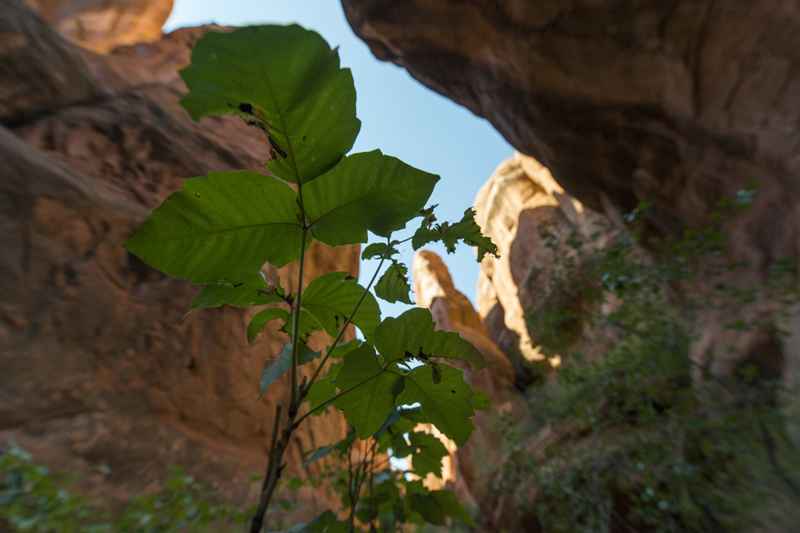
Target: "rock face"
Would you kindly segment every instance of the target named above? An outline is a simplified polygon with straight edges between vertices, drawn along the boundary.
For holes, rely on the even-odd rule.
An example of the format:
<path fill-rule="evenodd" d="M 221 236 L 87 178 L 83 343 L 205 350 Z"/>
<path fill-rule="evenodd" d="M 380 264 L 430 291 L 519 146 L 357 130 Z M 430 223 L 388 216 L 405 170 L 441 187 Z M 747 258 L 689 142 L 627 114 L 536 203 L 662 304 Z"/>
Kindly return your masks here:
<path fill-rule="evenodd" d="M 791 309 L 769 288 L 776 268 L 800 257 L 800 145 L 800 4 L 793 0 L 726 2 L 706 0 L 596 2 L 592 0 L 465 2 L 445 0 L 342 0 L 349 23 L 378 58 L 400 65 L 419 81 L 490 121 L 517 150 L 534 157 L 549 169 L 554 180 L 535 161 L 518 156 L 502 165 L 480 194 L 476 205 L 482 227 L 500 247 L 501 258 L 483 263 L 477 303 L 487 334 L 512 361 L 516 386 L 527 385 L 529 361 L 559 353 L 529 317 L 557 303 L 580 315 L 587 303 L 578 300 L 581 265 L 575 265 L 576 276 L 558 277 L 552 259 L 570 251 L 550 248 L 543 228 L 563 237 L 576 230 L 585 239 L 599 223 L 601 239 L 613 236 L 624 216 L 643 204 L 642 252 L 658 259 L 662 244 L 711 226 L 726 204 L 748 205 L 722 224 L 727 246 L 698 271 L 725 273 L 668 286 L 677 306 L 706 299 L 706 305 L 691 315 L 698 335 L 688 346 L 695 384 L 704 378 L 729 380 L 738 366 L 754 364 L 763 375 L 783 381 L 795 392 L 800 381 L 800 326 L 796 301 Z M 526 516 L 511 516 L 496 493 L 475 497 L 493 530 L 538 530 Z M 564 433 L 545 432 L 526 442 L 522 455 L 533 457 L 551 447 L 566 449 L 579 442 L 591 456 L 592 446 Z M 752 299 L 714 308 L 714 291 L 720 287 L 756 294 Z M 567 325 L 570 350 L 593 337 L 579 319 Z M 784 412 L 797 439 L 797 392 Z M 460 456 L 459 472 L 503 458 L 473 457 L 471 465 Z M 463 300 L 454 295 L 451 304 L 430 301 L 433 308 L 460 307 Z M 730 327 L 733 313 L 751 326 L 742 331 Z M 536 487 L 521 496 L 532 512 Z M 787 294 L 798 286 L 796 266 L 789 277 Z M 626 531 L 620 524 L 608 530 Z"/>
<path fill-rule="evenodd" d="M 276 404 L 284 399 L 287 385 L 278 382 L 259 400 L 258 382 L 263 364 L 276 356 L 287 339 L 273 328 L 251 347 L 245 341 L 246 313 L 226 308 L 184 316 L 195 291 L 186 283 L 164 277 L 127 253 L 121 245 L 152 208 L 180 186 L 184 178 L 230 168 L 260 169 L 269 152 L 249 128 L 233 119 L 217 118 L 194 124 L 177 103 L 184 88 L 175 71 L 188 62 L 190 46 L 206 29 L 181 30 L 155 43 L 118 49 L 104 57 L 70 46 L 17 1 L 3 11 L 2 49 L 4 65 L 30 65 L 0 79 L 1 93 L 47 91 L 58 83 L 86 91 L 70 102 L 60 98 L 14 101 L 23 108 L 6 108 L 0 134 L 0 217 L 4 250 L 0 262 L 0 443 L 12 439 L 55 469 L 76 474 L 87 494 L 120 501 L 159 485 L 171 465 L 180 465 L 240 506 L 255 495 L 250 475 L 262 473 Z M 315 475 L 302 467 L 301 453 L 343 437 L 346 423 L 338 416 L 327 415 L 304 426 L 287 459 L 289 475 Z M 358 272 L 358 251 L 352 247 L 335 249 L 314 246 L 307 253 L 307 279 L 328 271 Z M 267 269 L 291 288 L 297 267 L 290 265 L 279 271 Z M 30 38 L 35 47 L 16 46 Z"/>
<path fill-rule="evenodd" d="M 556 259 L 573 253 L 564 243 L 572 236 L 590 244 L 593 249 L 601 249 L 615 233 L 608 219 L 587 208 L 563 191 L 548 170 L 531 157 L 518 154 L 500 165 L 479 192 L 475 201 L 476 219 L 482 230 L 498 247 L 498 257 L 488 255 L 484 258 L 479 275 L 477 301 L 478 311 L 495 343 L 516 362 L 517 371 L 524 380 L 519 358 L 529 361 L 558 356 L 543 349 L 544 340 L 531 330 L 526 315 L 546 305 L 549 300 L 557 296 L 553 280 L 557 274 Z M 576 277 L 568 285 L 579 285 Z M 572 307 L 579 307 L 579 301 Z"/>
<path fill-rule="evenodd" d="M 707 227 L 721 202 L 754 193 L 750 207 L 725 224 L 728 242 L 726 262 L 745 266 L 725 279 L 725 283 L 741 287 L 763 286 L 782 259 L 800 257 L 800 141 L 796 134 L 800 120 L 800 5 L 793 0 L 728 2 L 707 0 L 595 2 L 590 0 L 527 2 L 508 0 L 493 2 L 342 0 L 350 24 L 378 58 L 401 65 L 423 83 L 489 120 L 520 152 L 533 156 L 548 168 L 557 182 L 582 204 L 614 219 L 647 202 L 645 244 L 652 247 L 661 238 L 675 239 L 687 229 Z M 703 332 L 692 353 L 697 364 L 710 366 L 713 374 L 726 375 L 741 361 L 762 357 L 768 365 L 796 368 L 800 355 L 789 341 L 776 339 L 773 331 L 785 328 L 771 301 L 751 301 L 744 313 L 764 326 L 744 334 L 724 329 L 725 312 L 707 312 L 696 318 Z M 502 346 L 521 345 L 521 352 L 530 352 L 513 303 L 501 302 L 510 318 L 488 320 L 507 324 L 521 340 L 499 340 Z M 684 294 L 697 294 L 702 286 L 680 287 Z"/>
<path fill-rule="evenodd" d="M 172 11 L 173 0 L 87 0 L 82 1 L 68 0 L 26 0 L 27 4 L 41 15 L 46 22 L 71 41 L 85 48 L 104 53 L 118 46 L 155 41 L 161 38 L 163 26 Z"/>
<path fill-rule="evenodd" d="M 620 0 L 613 2 L 547 0 L 533 4 L 514 0 L 492 2 L 343 0 L 349 22 L 378 58 L 405 66 L 418 80 L 489 120 L 520 151 L 538 158 L 567 190 L 588 206 L 602 208 L 604 198 L 623 210 L 630 210 L 641 200 L 653 201 L 659 209 L 653 222 L 668 231 L 676 225 L 697 221 L 721 195 L 755 179 L 765 184 L 778 181 L 782 190 L 794 196 L 771 201 L 786 219 L 796 204 L 796 187 L 790 178 L 800 169 L 796 129 L 800 115 L 800 74 L 795 67 L 800 59 L 800 6 L 794 0 L 729 2 L 683 0 L 672 2 Z M 778 230 L 788 238 L 796 227 Z"/>
<path fill-rule="evenodd" d="M 93 98 L 99 92 L 77 50 L 67 45 L 62 37 L 42 24 L 41 20 L 23 6 L 21 0 L 7 0 L 0 11 L 0 106 L 0 123 L 4 124 L 16 121 L 51 108 Z"/>

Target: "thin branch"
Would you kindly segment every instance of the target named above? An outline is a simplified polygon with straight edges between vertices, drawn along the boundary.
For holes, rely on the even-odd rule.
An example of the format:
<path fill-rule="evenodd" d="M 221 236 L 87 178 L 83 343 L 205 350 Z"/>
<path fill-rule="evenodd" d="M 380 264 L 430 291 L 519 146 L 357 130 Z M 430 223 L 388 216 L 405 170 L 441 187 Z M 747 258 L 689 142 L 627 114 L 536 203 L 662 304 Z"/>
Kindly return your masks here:
<path fill-rule="evenodd" d="M 291 400 L 288 411 L 286 426 L 280 439 L 276 440 L 281 408 L 278 409 L 266 475 L 259 500 L 259 505 L 251 522 L 250 533 L 260 533 L 263 528 L 263 522 L 284 467 L 283 460 L 283 455 L 289 444 L 293 432 L 296 427 L 294 421 L 303 396 L 300 392 L 297 381 L 298 353 L 299 341 L 298 337 L 303 287 L 305 251 L 308 228 L 302 193 L 303 180 L 299 173 L 291 139 L 287 136 L 288 149 L 298 187 L 298 206 L 300 210 L 302 229 L 299 256 L 299 268 L 296 300 L 294 301 L 292 332 Z M 280 113 L 280 119 L 285 130 L 284 118 Z"/>
<path fill-rule="evenodd" d="M 292 350 L 291 387 L 291 393 L 290 416 L 297 411 L 299 395 L 297 380 L 299 336 L 299 328 L 302 300 L 302 289 L 304 274 L 304 258 L 306 245 L 307 229 L 303 228 L 301 236 L 301 248 L 299 262 L 299 269 L 297 290 L 297 294 L 293 311 L 292 338 L 293 345 Z"/>

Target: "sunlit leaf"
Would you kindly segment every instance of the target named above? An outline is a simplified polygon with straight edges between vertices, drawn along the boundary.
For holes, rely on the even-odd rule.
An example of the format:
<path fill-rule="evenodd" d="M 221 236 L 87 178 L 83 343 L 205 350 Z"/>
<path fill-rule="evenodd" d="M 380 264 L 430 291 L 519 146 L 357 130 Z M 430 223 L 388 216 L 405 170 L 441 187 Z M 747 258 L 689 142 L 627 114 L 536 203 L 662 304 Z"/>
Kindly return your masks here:
<path fill-rule="evenodd" d="M 455 441 L 457 445 L 463 445 L 473 430 L 472 417 L 474 412 L 471 402 L 472 391 L 463 379 L 463 372 L 459 369 L 442 365 L 441 370 L 441 379 L 440 383 L 434 383 L 432 372 L 430 366 L 420 366 L 411 371 L 404 379 L 404 387 L 397 399 L 397 405 L 419 403 L 422 417 L 433 424 L 443 433 Z"/>
<path fill-rule="evenodd" d="M 257 337 L 263 330 L 268 322 L 279 319 L 285 322 L 289 321 L 290 317 L 289 311 L 281 308 L 267 308 L 254 315 L 249 324 L 247 330 L 247 336 L 248 342 L 253 343 Z"/>
<path fill-rule="evenodd" d="M 481 367 L 485 365 L 484 360 L 480 352 L 454 332 L 435 331 L 432 315 L 428 309 L 420 308 L 415 308 L 405 312 L 396 318 L 386 318 L 375 331 L 375 344 L 382 356 L 388 361 L 398 360 L 407 357 L 415 357 L 421 359 L 432 357 L 464 360 L 476 367 Z"/>
<path fill-rule="evenodd" d="M 413 432 L 409 434 L 410 445 L 413 449 L 412 464 L 414 472 L 421 477 L 424 477 L 430 473 L 442 479 L 442 459 L 448 455 L 448 451 L 440 439 L 429 433 L 417 432 Z"/>
<path fill-rule="evenodd" d="M 497 247 L 489 238 L 482 234 L 481 230 L 474 219 L 475 213 L 474 209 L 470 208 L 465 211 L 461 220 L 452 224 L 445 222 L 441 224 L 428 224 L 424 219 L 421 226 L 414 234 L 412 240 L 412 246 L 416 250 L 429 243 L 441 241 L 449 253 L 455 252 L 458 241 L 477 248 L 477 256 L 479 263 L 487 253 L 497 256 Z"/>
<path fill-rule="evenodd" d="M 191 309 L 216 308 L 225 305 L 236 307 L 245 307 L 275 303 L 283 300 L 279 292 L 280 288 L 269 286 L 259 272 L 238 283 L 214 283 L 202 287 L 192 302 Z"/>
<path fill-rule="evenodd" d="M 126 243 L 128 249 L 148 264 L 170 275 L 191 280 L 197 283 L 248 282 L 258 273 L 266 261 L 279 267 L 299 257 L 301 228 L 298 224 L 298 215 L 295 192 L 287 185 L 274 178 L 263 176 L 254 172 L 240 171 L 236 172 L 218 172 L 186 181 L 182 190 L 172 194 L 161 206 L 155 209 L 147 220 Z"/>
<path fill-rule="evenodd" d="M 380 320 L 380 312 L 377 302 L 373 296 L 368 292 L 346 273 L 335 272 L 320 276 L 311 282 L 304 292 L 302 302 L 303 308 L 317 320 L 324 330 L 332 336 L 336 336 L 338 332 L 361 299 L 363 300 L 354 316 L 352 321 L 364 334 L 367 339 L 371 338 Z"/>
<path fill-rule="evenodd" d="M 398 159 L 376 150 L 347 156 L 338 165 L 303 189 L 304 204 L 314 237 L 328 245 L 339 245 L 366 242 L 368 230 L 378 235 L 389 236 L 392 231 L 404 228 L 407 222 L 418 215 L 418 211 L 426 202 L 439 178 L 404 163 Z"/>
<path fill-rule="evenodd" d="M 375 286 L 375 293 L 381 298 L 391 303 L 398 302 L 413 304 L 410 295 L 411 289 L 407 277 L 407 267 L 401 263 L 393 263 L 383 274 Z"/>
<path fill-rule="evenodd" d="M 340 391 L 350 391 L 335 402 L 337 407 L 342 410 L 349 423 L 355 428 L 359 438 L 366 438 L 378 430 L 394 408 L 394 401 L 397 394 L 397 385 L 401 377 L 383 370 L 373 348 L 367 344 L 345 355 L 343 366 L 336 378 L 336 384 Z"/>
<path fill-rule="evenodd" d="M 208 32 L 193 48 L 191 65 L 180 72 L 190 91 L 181 102 L 195 119 L 209 115 L 236 114 L 263 130 L 275 149 L 268 167 L 274 174 L 288 181 L 310 181 L 335 165 L 351 148 L 360 129 L 360 121 L 356 118 L 355 91 L 350 70 L 340 68 L 338 51 L 332 50 L 319 34 L 296 25 L 283 26 L 265 25 L 241 28 L 231 32 Z"/>

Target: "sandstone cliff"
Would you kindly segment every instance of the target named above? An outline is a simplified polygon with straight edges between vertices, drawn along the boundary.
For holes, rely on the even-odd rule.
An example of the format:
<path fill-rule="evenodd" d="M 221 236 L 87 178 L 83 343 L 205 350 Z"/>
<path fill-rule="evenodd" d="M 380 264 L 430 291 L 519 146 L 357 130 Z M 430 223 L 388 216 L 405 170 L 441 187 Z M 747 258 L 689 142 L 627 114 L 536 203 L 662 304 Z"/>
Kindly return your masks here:
<path fill-rule="evenodd" d="M 596 2 L 592 1 L 488 2 L 342 0 L 350 24 L 377 57 L 405 67 L 417 80 L 488 119 L 517 150 L 534 157 L 552 171 L 555 180 L 584 205 L 613 218 L 645 202 L 652 205 L 646 216 L 649 242 L 681 235 L 685 229 L 706 226 L 719 202 L 742 191 L 758 190 L 750 209 L 727 225 L 729 260 L 748 264 L 728 281 L 742 285 L 765 282 L 776 261 L 800 255 L 800 162 L 797 129 L 800 124 L 800 6 L 794 0 L 726 2 L 708 0 Z M 737 350 L 712 361 L 715 373 L 724 374 L 759 350 L 775 321 L 765 329 L 736 340 Z M 707 325 L 707 335 L 697 346 L 695 357 L 705 365 L 707 353 L 722 351 L 731 339 L 718 325 L 725 318 L 711 313 L 699 319 Z M 752 317 L 775 314 L 769 302 L 756 302 L 749 311 Z M 785 342 L 781 353 L 763 357 L 797 360 L 800 356 Z"/>
<path fill-rule="evenodd" d="M 244 331 L 247 315 L 227 308 L 185 315 L 194 292 L 188 284 L 163 277 L 126 252 L 122 244 L 149 211 L 188 177 L 231 168 L 260 169 L 269 152 L 250 129 L 235 120 L 220 118 L 194 123 L 177 103 L 184 89 L 176 71 L 188 63 L 191 46 L 207 28 L 181 30 L 154 41 L 116 48 L 104 56 L 68 43 L 54 29 L 98 51 L 136 40 L 157 39 L 170 2 L 118 3 L 102 15 L 99 3 L 35 2 L 53 28 L 17 0 L 0 9 L 0 161 L 0 226 L 4 228 L 3 254 L 0 258 L 0 442 L 15 441 L 51 467 L 77 475 L 84 492 L 119 502 L 158 486 L 172 465 L 182 466 L 238 506 L 250 502 L 256 491 L 250 476 L 262 473 L 275 407 L 286 391 L 277 383 L 262 400 L 258 396 L 258 381 L 263 365 L 278 353 L 287 338 L 273 330 L 248 347 Z M 345 426 L 342 418 L 328 414 L 305 425 L 287 456 L 290 475 L 314 474 L 302 468 L 301 453 L 343 437 Z M 358 251 L 352 247 L 335 250 L 314 246 L 307 255 L 308 277 L 330 270 L 358 272 Z M 289 288 L 295 267 L 291 265 L 275 273 Z M 123 25 L 119 31 L 103 26 L 109 18 Z M 149 25 L 144 31 L 126 20 Z M 78 36 L 69 28 L 84 28 Z"/>

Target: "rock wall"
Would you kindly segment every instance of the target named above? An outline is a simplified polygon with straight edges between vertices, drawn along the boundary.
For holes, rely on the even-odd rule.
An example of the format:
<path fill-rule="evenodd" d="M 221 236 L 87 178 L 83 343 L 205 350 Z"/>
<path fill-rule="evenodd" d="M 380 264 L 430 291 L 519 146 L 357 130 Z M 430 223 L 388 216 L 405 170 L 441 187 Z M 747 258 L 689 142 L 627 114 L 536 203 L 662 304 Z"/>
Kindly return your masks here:
<path fill-rule="evenodd" d="M 195 290 L 186 283 L 164 277 L 126 252 L 122 244 L 149 211 L 188 177 L 231 168 L 260 169 L 269 152 L 250 128 L 230 118 L 213 118 L 195 124 L 177 103 L 184 89 L 176 72 L 189 61 L 190 47 L 207 28 L 180 30 L 156 42 L 119 48 L 104 56 L 70 45 L 18 0 L 12 0 L 0 12 L 0 94 L 21 97 L 0 100 L 0 225 L 3 237 L 0 276 L 0 446 L 13 439 L 54 469 L 76 474 L 85 493 L 119 502 L 158 486 L 172 465 L 182 466 L 238 506 L 253 500 L 257 490 L 250 477 L 263 471 L 275 407 L 285 396 L 287 384 L 277 383 L 260 400 L 257 386 L 263 364 L 277 355 L 287 338 L 273 329 L 251 347 L 245 341 L 246 313 L 227 308 L 185 315 Z M 328 414 L 303 426 L 288 456 L 288 475 L 315 475 L 317 466 L 307 470 L 302 466 L 301 453 L 338 439 L 346 432 L 343 418 Z M 314 246 L 307 254 L 307 279 L 328 271 L 358 272 L 358 250 L 354 247 L 336 249 Z M 297 267 L 290 265 L 279 271 L 266 269 L 290 287 Z M 320 501 L 320 494 L 304 493 L 305 498 Z"/>
<path fill-rule="evenodd" d="M 516 149 L 537 159 L 518 155 L 501 165 L 477 197 L 478 222 L 500 247 L 500 259 L 486 258 L 481 267 L 477 305 L 484 326 L 470 325 L 509 358 L 513 372 L 510 389 L 520 390 L 537 378 L 530 365 L 547 356 L 556 365 L 560 347 L 602 357 L 604 347 L 579 317 L 591 304 L 578 298 L 583 281 L 580 261 L 566 277 L 552 259 L 572 256 L 568 246 L 552 248 L 548 233 L 564 244 L 570 234 L 601 237 L 591 245 L 601 250 L 623 225 L 624 216 L 645 203 L 650 207 L 640 212 L 642 256 L 659 262 L 665 243 L 704 233 L 732 203 L 746 206 L 721 224 L 726 243 L 722 252 L 706 256 L 691 281 L 675 281 L 667 287 L 671 304 L 690 312 L 697 335 L 688 346 L 694 383 L 727 382 L 742 365 L 754 365 L 762 375 L 781 380 L 786 386 L 783 407 L 787 432 L 798 442 L 799 327 L 796 301 L 770 289 L 776 270 L 800 258 L 800 143 L 796 134 L 800 125 L 800 5 L 792 0 L 727 2 L 705 0 L 596 2 L 588 0 L 527 2 L 504 0 L 496 2 L 342 0 L 350 24 L 378 58 L 402 66 L 419 81 L 490 121 Z M 501 490 L 486 489 L 505 474 L 495 461 L 507 461 L 488 441 L 480 446 L 484 456 L 457 452 L 457 466 L 474 501 L 479 504 L 488 530 L 543 530 L 536 517 L 537 487 L 532 476 L 512 489 L 522 493 L 515 509 Z M 520 463 L 544 464 L 551 451 L 603 460 L 603 452 L 576 430 L 549 428 L 534 432 L 518 448 Z M 564 346 L 556 346 L 530 317 L 549 308 L 566 306 L 578 319 L 559 327 Z M 424 305 L 442 309 L 437 316 L 464 316 L 464 298 L 444 289 L 439 299 L 416 298 Z M 718 306 L 715 291 L 723 287 L 754 296 Z M 415 269 L 418 292 L 436 284 L 432 269 Z M 786 520 L 768 520 L 762 531 L 790 531 Z M 637 437 L 636 429 L 628 427 L 598 440 Z M 796 267 L 790 270 L 786 292 L 795 292 L 800 283 Z M 611 517 L 608 530 L 632 531 L 628 525 Z M 630 502 L 613 500 L 612 512 L 625 514 Z M 758 513 L 790 516 L 791 503 L 775 513 L 764 506 Z M 438 318 L 441 327 L 464 328 L 457 320 Z M 779 501 L 792 492 L 786 485 L 775 494 Z M 524 431 L 524 417 L 506 428 Z M 477 435 L 496 422 L 480 420 Z M 568 516 L 573 500 L 561 496 Z M 734 316 L 748 327 L 730 327 Z M 482 467 L 481 477 L 468 473 Z"/>
<path fill-rule="evenodd" d="M 647 201 L 652 206 L 646 217 L 648 243 L 708 224 L 719 202 L 756 188 L 751 207 L 725 227 L 730 243 L 727 260 L 748 264 L 727 282 L 742 286 L 765 283 L 776 261 L 800 256 L 800 142 L 796 133 L 800 120 L 800 7 L 794 0 L 723 2 L 707 0 L 595 2 L 590 0 L 527 2 L 504 0 L 494 2 L 342 0 L 350 24 L 377 57 L 405 67 L 417 80 L 488 119 L 517 150 L 532 156 L 549 168 L 557 182 L 586 206 L 613 218 Z M 748 312 L 768 326 L 736 341 L 737 348 L 712 363 L 714 374 L 726 374 L 740 361 L 756 353 L 776 324 L 770 302 L 756 302 Z M 700 318 L 708 332 L 694 353 L 700 365 L 708 362 L 705 354 L 717 352 L 731 344 L 730 334 L 718 326 L 725 316 L 709 314 Z M 788 361 L 800 357 L 786 344 L 780 357 Z"/>
<path fill-rule="evenodd" d="M 586 247 L 595 250 L 602 249 L 615 234 L 614 225 L 605 217 L 587 208 L 564 191 L 547 169 L 531 157 L 517 154 L 500 165 L 479 192 L 475 202 L 478 224 L 498 247 L 498 257 L 487 255 L 482 262 L 478 281 L 477 302 L 478 311 L 495 343 L 514 361 L 519 380 L 526 381 L 523 361 L 538 361 L 549 358 L 557 363 L 558 351 L 547 350 L 545 339 L 530 329 L 527 316 L 557 297 L 578 299 L 579 295 L 561 294 L 566 285 L 580 290 L 579 268 L 568 282 L 556 285 L 554 279 L 559 274 L 557 260 L 576 253 L 565 244 L 571 236 L 586 243 Z M 585 337 L 585 332 L 576 331 L 574 338 Z M 571 306 L 578 309 L 582 303 L 576 300 Z"/>
<path fill-rule="evenodd" d="M 85 48 L 103 53 L 108 52 L 117 46 L 156 41 L 161 38 L 163 26 L 172 11 L 173 0 L 44 0 L 26 0 L 27 4 L 38 13 L 46 22 L 69 40 Z"/>

